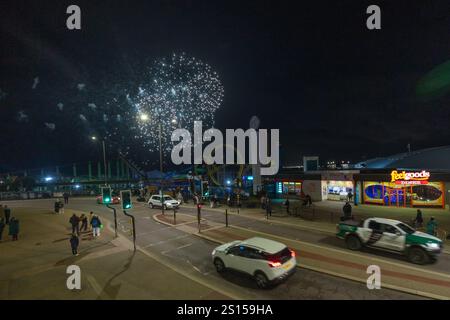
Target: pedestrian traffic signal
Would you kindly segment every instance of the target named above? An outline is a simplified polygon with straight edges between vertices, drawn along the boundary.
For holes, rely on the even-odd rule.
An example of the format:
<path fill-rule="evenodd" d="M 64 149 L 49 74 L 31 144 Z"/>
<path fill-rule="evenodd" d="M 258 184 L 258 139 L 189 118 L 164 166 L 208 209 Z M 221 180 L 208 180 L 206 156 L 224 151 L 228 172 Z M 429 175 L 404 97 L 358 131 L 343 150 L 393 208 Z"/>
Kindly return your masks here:
<path fill-rule="evenodd" d="M 103 204 L 107 204 L 111 203 L 112 200 L 111 189 L 110 187 L 102 187 L 102 202 Z"/>
<path fill-rule="evenodd" d="M 125 191 L 121 191 L 122 209 L 124 210 L 133 208 L 132 207 L 131 191 L 127 190 Z"/>

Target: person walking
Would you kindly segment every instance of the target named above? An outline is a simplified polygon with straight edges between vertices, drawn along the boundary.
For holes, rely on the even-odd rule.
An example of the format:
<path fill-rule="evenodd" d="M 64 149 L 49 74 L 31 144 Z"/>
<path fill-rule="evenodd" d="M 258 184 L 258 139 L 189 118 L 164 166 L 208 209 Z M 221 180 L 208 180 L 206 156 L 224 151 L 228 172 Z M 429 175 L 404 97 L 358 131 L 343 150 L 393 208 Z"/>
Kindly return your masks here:
<path fill-rule="evenodd" d="M 347 201 L 343 207 L 343 216 L 344 220 L 347 220 L 352 219 L 352 208 L 349 202 Z"/>
<path fill-rule="evenodd" d="M 91 222 L 93 232 L 93 236 L 94 238 L 100 236 L 100 232 L 101 226 L 102 226 L 101 221 L 97 215 L 94 215 Z"/>
<path fill-rule="evenodd" d="M 286 210 L 289 215 L 290 212 L 290 203 L 288 197 L 285 202 Z"/>
<path fill-rule="evenodd" d="M 55 214 L 59 214 L 59 208 L 60 208 L 59 204 L 59 200 L 56 200 L 54 204 L 54 210 Z"/>
<path fill-rule="evenodd" d="M 64 199 L 64 203 L 67 204 L 69 203 L 69 195 L 66 191 L 63 195 Z"/>
<path fill-rule="evenodd" d="M 92 220 L 94 215 L 92 211 L 91 211 L 89 215 L 89 231 L 92 231 Z"/>
<path fill-rule="evenodd" d="M 80 218 L 81 223 L 80 232 L 87 231 L 88 225 L 88 219 L 86 215 L 84 214 L 83 213 L 80 217 Z"/>
<path fill-rule="evenodd" d="M 73 233 L 69 241 L 70 241 L 71 249 L 72 249 L 72 253 L 74 256 L 78 256 L 79 255 L 78 252 L 79 240 L 78 236 L 74 233 Z"/>
<path fill-rule="evenodd" d="M 352 202 L 353 196 L 353 194 L 351 190 L 350 190 L 347 195 L 348 199 L 348 202 Z"/>
<path fill-rule="evenodd" d="M 427 233 L 431 235 L 436 236 L 437 234 L 437 223 L 434 217 L 431 217 L 428 223 L 427 224 Z"/>
<path fill-rule="evenodd" d="M 271 216 L 272 212 L 271 200 L 270 197 L 266 197 L 266 210 L 267 216 Z"/>
<path fill-rule="evenodd" d="M 3 217 L 1 217 L 0 220 L 0 242 L 2 241 L 2 237 L 5 226 L 5 222 Z"/>
<path fill-rule="evenodd" d="M 59 198 L 59 213 L 64 214 L 64 204 Z"/>
<path fill-rule="evenodd" d="M 18 220 L 15 218 L 13 216 L 9 222 L 9 235 L 12 236 L 12 240 L 15 241 L 19 240 L 18 239 L 19 229 L 19 220 Z"/>
<path fill-rule="evenodd" d="M 420 209 L 418 209 L 416 215 L 416 219 L 415 217 L 414 223 L 415 227 L 422 227 L 423 225 L 423 217 L 422 213 Z"/>
<path fill-rule="evenodd" d="M 11 209 L 6 205 L 5 204 L 4 208 L 5 224 L 9 224 L 10 220 L 11 213 Z"/>
<path fill-rule="evenodd" d="M 71 223 L 72 229 L 72 233 L 74 233 L 76 232 L 78 236 L 80 233 L 79 226 L 80 218 L 75 214 L 73 214 L 69 220 L 70 225 Z"/>

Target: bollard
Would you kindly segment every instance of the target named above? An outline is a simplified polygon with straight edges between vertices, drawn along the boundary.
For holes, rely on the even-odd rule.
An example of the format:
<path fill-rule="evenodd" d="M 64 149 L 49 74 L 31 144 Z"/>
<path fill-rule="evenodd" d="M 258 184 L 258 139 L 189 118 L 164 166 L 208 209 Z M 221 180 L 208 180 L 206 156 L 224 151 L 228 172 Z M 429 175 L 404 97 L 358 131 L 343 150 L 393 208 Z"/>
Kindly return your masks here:
<path fill-rule="evenodd" d="M 174 225 L 176 225 L 176 208 L 172 209 L 174 210 Z"/>

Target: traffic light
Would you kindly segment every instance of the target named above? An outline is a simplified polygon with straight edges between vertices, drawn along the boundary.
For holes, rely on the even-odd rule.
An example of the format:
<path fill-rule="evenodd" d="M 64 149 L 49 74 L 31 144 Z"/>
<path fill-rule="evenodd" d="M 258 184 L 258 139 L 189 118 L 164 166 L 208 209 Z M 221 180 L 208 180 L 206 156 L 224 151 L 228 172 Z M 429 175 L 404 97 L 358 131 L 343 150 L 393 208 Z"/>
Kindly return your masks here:
<path fill-rule="evenodd" d="M 133 208 L 132 207 L 131 191 L 127 190 L 125 191 L 121 191 L 122 209 L 124 210 Z"/>
<path fill-rule="evenodd" d="M 104 204 L 108 204 L 112 202 L 112 198 L 111 189 L 110 187 L 102 187 L 102 203 Z"/>

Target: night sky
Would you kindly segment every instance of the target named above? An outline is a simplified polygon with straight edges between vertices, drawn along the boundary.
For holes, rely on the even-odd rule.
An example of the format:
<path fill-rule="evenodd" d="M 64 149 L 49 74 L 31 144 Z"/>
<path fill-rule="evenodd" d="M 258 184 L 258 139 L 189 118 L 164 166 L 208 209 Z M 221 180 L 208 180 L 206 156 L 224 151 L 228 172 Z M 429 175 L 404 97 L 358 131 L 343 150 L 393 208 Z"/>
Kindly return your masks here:
<path fill-rule="evenodd" d="M 413 149 L 447 145 L 450 137 L 449 122 L 450 108 L 448 91 L 444 88 L 437 94 L 421 94 L 417 88 L 423 78 L 432 70 L 450 60 L 450 1 L 444 1 L 271 1 L 172 1 L 6 1 L 0 2 L 0 155 L 0 172 L 45 166 L 53 166 L 99 158 L 100 147 L 92 144 L 87 137 L 101 129 L 93 121 L 88 125 L 79 123 L 77 108 L 85 108 L 90 101 L 100 107 L 126 87 L 128 93 L 136 89 L 143 78 L 142 70 L 156 59 L 177 52 L 184 52 L 209 64 L 219 75 L 225 91 L 224 100 L 216 116 L 216 127 L 221 128 L 248 128 L 250 118 L 255 115 L 260 119 L 262 128 L 279 128 L 281 133 L 281 156 L 284 165 L 299 164 L 303 155 L 319 155 L 322 161 L 329 159 L 356 161 L 405 151 L 409 142 Z M 66 28 L 66 7 L 71 4 L 80 5 L 82 13 L 82 31 L 71 31 Z M 366 25 L 366 7 L 374 3 L 381 7 L 382 30 L 367 30 Z M 157 158 L 156 154 L 139 147 L 139 141 L 134 141 L 133 155 L 136 159 Z M 64 103 L 64 113 L 57 109 L 58 102 Z M 79 83 L 85 84 L 85 91 L 76 90 Z M 32 89 L 36 76 L 40 82 Z M 56 124 L 52 130 L 45 123 Z"/>

